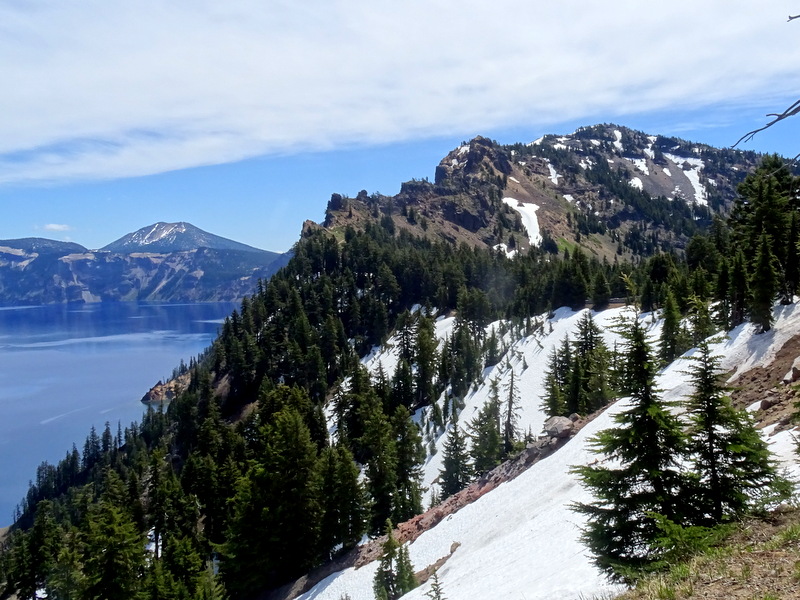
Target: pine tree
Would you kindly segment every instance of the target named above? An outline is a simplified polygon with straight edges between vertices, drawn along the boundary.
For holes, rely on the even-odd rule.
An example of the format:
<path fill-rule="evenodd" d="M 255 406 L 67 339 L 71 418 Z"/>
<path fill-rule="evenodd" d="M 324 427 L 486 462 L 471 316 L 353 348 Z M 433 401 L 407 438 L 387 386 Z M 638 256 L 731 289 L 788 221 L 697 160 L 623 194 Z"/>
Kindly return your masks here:
<path fill-rule="evenodd" d="M 597 271 L 592 283 L 592 301 L 594 306 L 594 310 L 599 311 L 605 309 L 608 305 L 611 298 L 611 289 L 603 269 Z"/>
<path fill-rule="evenodd" d="M 491 470 L 499 464 L 501 460 L 503 448 L 500 424 L 500 403 L 497 388 L 497 382 L 492 380 L 492 393 L 489 399 L 479 411 L 475 418 L 469 423 L 468 428 L 470 433 L 471 445 L 469 453 L 472 463 L 472 469 L 475 474 L 481 475 Z"/>
<path fill-rule="evenodd" d="M 457 419 L 453 418 L 444 447 L 443 468 L 440 472 L 441 500 L 443 500 L 464 488 L 470 483 L 471 475 L 465 439 L 458 425 Z"/>
<path fill-rule="evenodd" d="M 595 564 L 614 578 L 624 579 L 657 558 L 660 550 L 653 545 L 659 534 L 659 527 L 653 512 L 677 523 L 683 522 L 684 499 L 688 488 L 686 477 L 681 472 L 680 462 L 685 453 L 686 441 L 679 421 L 659 397 L 655 384 L 656 365 L 643 328 L 635 319 L 623 332 L 626 338 L 626 373 L 629 380 L 627 386 L 630 396 L 630 408 L 615 416 L 617 427 L 602 431 L 593 440 L 596 451 L 618 463 L 618 467 L 584 466 L 575 468 L 583 483 L 595 496 L 594 502 L 576 504 L 573 508 L 589 517 L 582 538 L 594 556 Z"/>
<path fill-rule="evenodd" d="M 396 494 L 393 500 L 392 517 L 398 523 L 403 522 L 422 512 L 422 465 L 426 455 L 418 425 L 413 420 L 410 413 L 406 408 L 401 406 L 396 409 L 391 421 L 395 444 L 396 454 L 396 479 L 395 484 Z"/>
<path fill-rule="evenodd" d="M 730 274 L 730 286 L 729 290 L 730 320 L 729 327 L 732 328 L 737 326 L 744 322 L 746 316 L 746 312 L 750 299 L 750 288 L 745 259 L 741 247 L 735 253 L 731 267 Z"/>
<path fill-rule="evenodd" d="M 83 539 L 83 572 L 85 576 L 85 591 L 83 597 L 89 600 L 103 600 L 111 598 L 136 598 L 141 590 L 142 578 L 144 567 L 144 540 L 128 516 L 108 499 L 104 499 L 91 507 Z"/>
<path fill-rule="evenodd" d="M 376 600 L 396 600 L 416 587 L 416 581 L 411 563 L 406 548 L 400 545 L 394 536 L 392 521 L 387 520 L 385 525 L 386 537 L 382 547 L 382 553 L 376 573 L 373 580 L 373 588 Z"/>
<path fill-rule="evenodd" d="M 431 584 L 430 589 L 426 592 L 425 596 L 431 600 L 447 600 L 444 594 L 441 583 L 439 580 L 437 570 L 434 570 L 433 574 L 431 578 Z"/>
<path fill-rule="evenodd" d="M 758 328 L 760 332 L 765 332 L 771 329 L 773 322 L 773 305 L 779 289 L 779 279 L 775 257 L 771 249 L 771 242 L 767 233 L 762 233 L 759 242 L 754 262 L 753 273 L 749 283 L 752 293 L 750 308 L 751 320 Z"/>
<path fill-rule="evenodd" d="M 718 373 L 720 357 L 712 355 L 708 340 L 702 340 L 698 346 L 698 352 L 690 358 L 694 363 L 688 371 L 695 389 L 685 404 L 689 422 L 687 435 L 693 471 L 697 478 L 697 488 L 691 498 L 696 504 L 699 524 L 708 525 L 744 516 L 754 508 L 763 508 L 766 502 L 785 497 L 790 485 L 779 475 L 766 444 L 757 431 L 749 414 L 734 408 Z"/>
<path fill-rule="evenodd" d="M 662 365 L 668 365 L 680 355 L 684 349 L 682 342 L 683 335 L 681 324 L 681 316 L 676 303 L 674 295 L 671 289 L 667 287 L 662 315 L 663 323 L 660 341 L 659 358 Z"/>
<path fill-rule="evenodd" d="M 507 386 L 506 401 L 504 409 L 503 442 L 503 453 L 507 456 L 514 451 L 515 443 L 519 436 L 519 430 L 518 426 L 520 406 L 519 392 L 515 382 L 515 374 L 512 369 L 510 380 Z"/>

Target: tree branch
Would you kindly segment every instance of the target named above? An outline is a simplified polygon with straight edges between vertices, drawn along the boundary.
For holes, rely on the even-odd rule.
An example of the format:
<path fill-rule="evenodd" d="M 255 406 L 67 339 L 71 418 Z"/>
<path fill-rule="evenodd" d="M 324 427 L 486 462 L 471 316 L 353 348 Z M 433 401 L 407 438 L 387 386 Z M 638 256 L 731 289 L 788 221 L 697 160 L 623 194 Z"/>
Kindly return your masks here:
<path fill-rule="evenodd" d="M 800 114 L 800 100 L 797 100 L 782 113 L 771 113 L 767 115 L 775 118 L 763 126 L 749 132 L 744 135 L 732 146 L 734 148 L 742 142 L 750 141 L 756 134 L 767 129 L 777 123 L 787 118 Z"/>

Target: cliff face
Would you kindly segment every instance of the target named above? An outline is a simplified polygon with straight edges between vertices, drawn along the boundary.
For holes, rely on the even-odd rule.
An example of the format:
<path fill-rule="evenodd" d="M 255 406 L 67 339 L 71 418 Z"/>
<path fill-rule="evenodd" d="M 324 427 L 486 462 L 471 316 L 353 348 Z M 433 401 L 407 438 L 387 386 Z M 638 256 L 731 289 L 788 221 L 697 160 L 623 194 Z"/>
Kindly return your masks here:
<path fill-rule="evenodd" d="M 33 252 L 4 246 L 0 242 L 0 304 L 38 304 L 68 302 L 129 301 L 191 302 L 196 301 L 236 301 L 255 291 L 259 279 L 266 279 L 285 263 L 286 256 L 233 250 L 215 250 L 207 248 L 171 253 L 137 253 L 83 252 L 66 254 Z"/>
<path fill-rule="evenodd" d="M 482 247 L 502 247 L 507 250 L 524 250 L 533 245 L 553 253 L 580 246 L 587 254 L 601 258 L 650 256 L 664 247 L 681 249 L 693 234 L 708 229 L 715 215 L 727 215 L 737 196 L 737 184 L 757 165 L 761 157 L 753 153 L 713 147 L 641 132 L 615 125 L 595 125 L 564 136 L 549 135 L 528 144 L 502 145 L 480 136 L 449 152 L 436 167 L 434 181 L 414 180 L 404 183 L 395 197 L 361 192 L 353 199 L 334 194 L 328 205 L 324 226 L 332 230 L 361 227 L 376 222 L 394 230 L 407 230 L 419 236 Z M 531 232 L 528 225 L 535 218 L 537 232 Z"/>

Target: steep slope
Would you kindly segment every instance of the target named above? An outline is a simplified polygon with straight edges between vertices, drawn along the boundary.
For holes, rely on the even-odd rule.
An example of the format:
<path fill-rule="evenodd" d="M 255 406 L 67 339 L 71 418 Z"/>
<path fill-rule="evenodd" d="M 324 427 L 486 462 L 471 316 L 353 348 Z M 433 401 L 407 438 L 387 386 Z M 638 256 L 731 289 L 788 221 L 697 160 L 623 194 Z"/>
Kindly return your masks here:
<path fill-rule="evenodd" d="M 262 250 L 225 238 L 209 233 L 189 223 L 183 222 L 171 223 L 159 222 L 128 234 L 117 240 L 103 247 L 98 251 L 125 254 L 138 252 L 167 253 L 189 251 L 204 248 L 219 250 L 230 250 L 263 253 L 277 259 L 278 254 Z"/>
<path fill-rule="evenodd" d="M 613 416 L 626 405 L 623 399 L 583 427 L 565 447 L 537 463 L 514 480 L 503 484 L 424 532 L 408 546 L 411 559 L 418 572 L 439 563 L 438 576 L 446 597 L 468 600 L 492 597 L 524 597 L 532 600 L 604 597 L 622 588 L 610 584 L 593 566 L 578 538 L 583 518 L 570 509 L 570 504 L 591 499 L 570 471 L 570 467 L 597 461 L 588 440 L 599 431 L 613 426 Z M 579 314 L 562 309 L 545 327 L 553 332 L 516 341 L 500 362 L 508 361 L 519 377 L 526 422 L 537 432 L 544 421 L 538 406 L 548 348 L 558 345 L 566 332 L 573 331 Z M 786 342 L 800 335 L 800 306 L 776 308 L 776 328 L 767 334 L 756 335 L 752 325 L 744 325 L 731 332 L 729 339 L 714 344 L 715 353 L 724 356 L 722 368 L 733 372 L 731 383 L 748 370 L 769 365 Z M 346 594 L 353 600 L 373 599 L 372 580 L 377 562 L 331 575 L 300 598 L 337 599 Z M 666 400 L 677 400 L 691 392 L 681 359 L 663 370 L 658 381 Z M 781 462 L 796 476 L 800 474 L 791 431 L 768 428 L 764 433 Z M 488 399 L 488 379 L 502 375 L 489 368 L 482 385 L 468 397 L 463 414 Z M 445 434 L 435 439 L 438 452 L 428 459 L 425 469 L 425 482 L 432 485 L 438 473 Z M 597 322 L 608 328 L 626 309 L 614 309 L 597 314 Z M 427 597 L 430 581 L 404 596 L 410 600 Z M 392 349 L 369 358 L 370 364 L 391 363 Z M 645 315 L 651 337 L 657 337 L 661 323 Z M 606 337 L 612 342 L 615 335 L 606 329 Z"/>
<path fill-rule="evenodd" d="M 564 136 L 548 135 L 528 144 L 501 145 L 480 136 L 450 152 L 437 166 L 434 182 L 414 180 L 403 184 L 400 193 L 390 198 L 362 191 L 355 199 L 334 194 L 329 202 L 324 225 L 335 231 L 380 219 L 387 226 L 428 237 L 486 247 L 501 246 L 508 251 L 536 246 L 550 252 L 578 246 L 598 258 L 650 255 L 663 248 L 682 247 L 692 234 L 709 226 L 714 214 L 727 214 L 736 198 L 736 187 L 760 159 L 755 153 L 716 148 L 679 139 L 653 135 L 614 125 L 595 125 Z"/>

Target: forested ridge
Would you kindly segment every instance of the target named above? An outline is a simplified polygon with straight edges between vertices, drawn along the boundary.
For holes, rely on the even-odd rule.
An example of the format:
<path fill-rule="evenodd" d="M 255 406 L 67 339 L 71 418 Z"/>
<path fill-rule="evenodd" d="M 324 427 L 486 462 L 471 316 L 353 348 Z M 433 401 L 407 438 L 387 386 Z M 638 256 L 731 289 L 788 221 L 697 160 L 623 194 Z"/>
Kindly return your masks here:
<path fill-rule="evenodd" d="M 433 428 L 458 418 L 459 404 L 484 367 L 497 361 L 503 348 L 485 326 L 498 319 L 521 336 L 531 332 L 536 316 L 561 306 L 604 308 L 612 298 L 624 298 L 645 311 L 661 310 L 666 323 L 656 359 L 664 365 L 717 330 L 727 330 L 748 319 L 768 331 L 776 298 L 790 303 L 798 286 L 798 181 L 776 156 L 770 158 L 740 186 L 740 196 L 729 217 L 713 219 L 681 249 L 631 261 L 599 259 L 579 247 L 534 249 L 510 259 L 502 252 L 431 240 L 394 227 L 392 220 L 378 219 L 336 231 L 307 229 L 288 265 L 267 281 L 226 320 L 214 345 L 184 368 L 192 374 L 189 388 L 163 411 L 150 410 L 141 423 L 91 432 L 81 450 L 75 447 L 56 465 L 42 464 L 24 500 L 0 558 L 4 594 L 31 599 L 39 588 L 51 598 L 245 598 L 285 583 L 359 543 L 364 534 L 379 535 L 391 524 L 406 520 L 423 510 L 420 468 L 427 452 L 413 411 L 429 405 Z M 633 354 L 647 352 L 633 332 L 626 348 L 602 349 L 588 319 L 578 340 L 565 339 L 562 351 L 551 356 L 549 395 L 541 400 L 552 414 L 589 413 L 620 395 L 650 394 L 652 370 L 646 370 L 642 382 L 631 381 Z M 448 439 L 441 495 L 453 493 L 521 447 L 525 434 L 514 429 L 513 382 L 470 425 L 471 439 Z M 393 332 L 402 356 L 395 371 L 369 376 L 359 359 Z M 730 510 L 693 506 L 692 526 L 705 526 L 745 511 L 745 503 Z M 440 344 L 433 335 L 436 315 L 456 314 L 454 334 Z M 629 557 L 624 548 L 603 564 L 604 540 L 589 538 L 602 566 L 613 568 Z M 604 474 L 584 471 L 588 486 Z M 637 567 L 643 553 L 632 553 Z"/>

